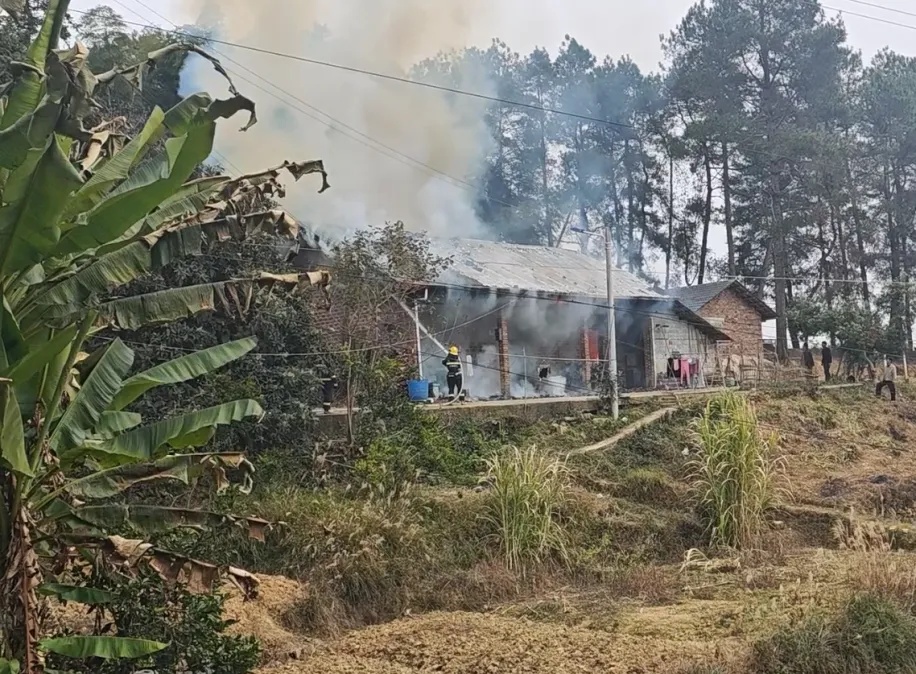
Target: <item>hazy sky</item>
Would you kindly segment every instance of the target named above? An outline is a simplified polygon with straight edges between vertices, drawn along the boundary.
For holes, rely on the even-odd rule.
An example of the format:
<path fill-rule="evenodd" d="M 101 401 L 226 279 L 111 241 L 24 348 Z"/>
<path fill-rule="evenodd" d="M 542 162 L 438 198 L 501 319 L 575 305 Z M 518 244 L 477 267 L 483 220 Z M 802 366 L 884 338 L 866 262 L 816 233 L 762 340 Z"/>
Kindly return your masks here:
<path fill-rule="evenodd" d="M 645 71 L 657 69 L 662 56 L 659 37 L 675 28 L 693 0 L 481 0 L 466 0 L 461 16 L 452 15 L 446 25 L 447 7 L 461 0 L 427 0 L 438 10 L 429 12 L 428 24 L 437 22 L 437 12 L 443 16 L 441 30 L 422 31 L 424 36 L 409 35 L 415 50 L 426 50 L 431 53 L 403 53 L 402 57 L 414 61 L 440 50 L 472 44 L 486 46 L 496 35 L 522 54 L 544 45 L 553 55 L 566 34 L 572 35 L 602 59 L 606 55 L 617 57 L 627 54 Z M 830 16 L 843 9 L 850 44 L 861 51 L 866 61 L 877 51 L 886 46 L 906 55 L 916 55 L 916 17 L 855 3 L 851 0 L 824 0 L 825 9 Z M 360 28 L 354 26 L 352 8 L 361 2 L 384 4 L 381 0 L 299 0 L 297 15 L 337 16 L 339 25 L 329 21 L 332 33 L 355 32 L 354 40 L 361 45 Z M 288 52 L 303 52 L 297 27 L 280 24 L 276 30 L 253 31 L 250 37 L 239 41 Z M 151 22 L 171 27 L 135 0 L 72 0 L 71 9 L 78 11 L 106 3 L 129 21 Z M 200 6 L 214 0 L 142 0 L 147 5 L 177 24 L 194 23 Z M 400 181 L 391 160 L 363 147 L 348 148 L 360 156 L 347 156 L 347 164 L 365 164 L 377 175 Z M 916 14 L 916 0 L 868 0 L 882 6 Z M 260 73 L 274 64 L 237 50 L 233 56 Z M 301 21 L 281 8 L 292 0 L 253 0 L 262 16 L 267 7 L 275 6 L 292 20 Z M 719 226 L 711 231 L 711 246 L 716 253 L 724 252 L 724 233 Z M 912 26 L 912 30 L 845 13 L 868 15 Z M 316 90 L 301 95 L 321 96 L 334 112 L 332 92 Z M 219 137 L 217 147 L 239 161 L 226 137 Z M 245 89 L 245 93 L 255 99 L 261 109 L 269 108 L 271 101 L 261 101 L 262 93 Z M 395 147 L 416 156 L 403 139 L 385 137 Z M 262 151 L 282 154 L 286 148 L 265 143 Z M 349 5 L 351 12 L 334 12 L 335 3 Z M 649 264 L 658 272 L 664 265 L 658 261 Z M 287 61 L 280 64 L 292 71 L 296 65 Z M 767 325 L 764 334 L 771 335 L 773 328 Z M 448 39 L 461 44 L 437 43 Z M 344 157 L 336 152 L 322 156 Z M 357 120 L 356 125 L 374 134 Z M 295 82 L 304 81 L 288 73 Z M 423 0 L 402 0 L 421 4 Z M 234 3 L 228 0 L 220 8 Z M 233 4 L 244 7 L 242 0 Z"/>
<path fill-rule="evenodd" d="M 486 45 L 493 36 L 499 36 L 517 51 L 528 51 L 535 46 L 546 46 L 553 54 L 566 33 L 574 36 L 600 56 L 629 54 L 643 69 L 654 69 L 661 58 L 658 37 L 672 30 L 692 4 L 692 0 L 641 0 L 637 1 L 605 0 L 491 0 L 501 11 L 487 17 L 487 25 L 471 26 L 471 33 L 478 44 Z M 846 14 L 845 19 L 851 44 L 860 49 L 867 58 L 886 45 L 905 54 L 916 54 L 916 31 Z M 829 0 L 825 5 L 837 9 L 884 18 L 916 27 L 916 16 L 908 16 L 854 3 L 849 0 Z M 149 6 L 178 23 L 193 20 L 182 8 L 188 4 L 180 0 L 142 0 Z M 141 20 L 116 2 L 100 2 L 96 0 L 71 0 L 73 10 L 84 10 L 100 4 L 108 4 L 130 20 Z M 916 2 L 912 0 L 873 0 L 875 4 L 916 14 Z M 151 13 L 133 0 L 121 0 L 123 4 L 149 19 L 155 19 Z M 256 0 L 268 4 L 273 0 Z"/>

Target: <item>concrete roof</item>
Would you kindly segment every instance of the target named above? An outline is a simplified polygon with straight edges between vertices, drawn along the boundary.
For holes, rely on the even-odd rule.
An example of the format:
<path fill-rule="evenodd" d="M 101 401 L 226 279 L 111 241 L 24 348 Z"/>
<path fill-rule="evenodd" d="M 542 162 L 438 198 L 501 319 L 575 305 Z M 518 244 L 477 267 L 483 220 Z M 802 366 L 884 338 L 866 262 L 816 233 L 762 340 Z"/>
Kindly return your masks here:
<path fill-rule="evenodd" d="M 605 261 L 573 250 L 470 239 L 431 239 L 431 253 L 439 256 L 452 258 L 452 265 L 437 279 L 444 284 L 460 284 L 488 288 L 606 298 L 606 272 Z M 622 298 L 659 298 L 664 296 L 650 288 L 648 283 L 623 270 L 616 270 L 614 274 L 615 296 Z"/>
<path fill-rule="evenodd" d="M 761 318 L 765 320 L 776 318 L 776 314 L 773 309 L 737 280 L 726 280 L 717 282 L 693 286 L 688 286 L 670 289 L 667 293 L 676 298 L 693 311 L 697 312 L 703 307 L 723 292 L 730 289 L 740 296 L 760 314 Z"/>

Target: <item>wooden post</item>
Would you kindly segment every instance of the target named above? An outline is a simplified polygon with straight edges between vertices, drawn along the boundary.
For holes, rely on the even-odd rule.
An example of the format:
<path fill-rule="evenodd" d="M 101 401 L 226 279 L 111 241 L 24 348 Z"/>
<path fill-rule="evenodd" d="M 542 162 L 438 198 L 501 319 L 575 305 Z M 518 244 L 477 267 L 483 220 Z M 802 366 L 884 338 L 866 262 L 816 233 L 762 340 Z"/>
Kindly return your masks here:
<path fill-rule="evenodd" d="M 902 357 L 903 370 L 904 380 L 908 380 L 908 367 L 907 360 L 906 347 L 904 346 Z"/>
<path fill-rule="evenodd" d="M 509 351 L 509 342 L 508 323 L 504 313 L 500 312 L 499 316 L 498 331 L 498 348 L 501 396 L 507 399 L 511 397 L 511 381 Z"/>

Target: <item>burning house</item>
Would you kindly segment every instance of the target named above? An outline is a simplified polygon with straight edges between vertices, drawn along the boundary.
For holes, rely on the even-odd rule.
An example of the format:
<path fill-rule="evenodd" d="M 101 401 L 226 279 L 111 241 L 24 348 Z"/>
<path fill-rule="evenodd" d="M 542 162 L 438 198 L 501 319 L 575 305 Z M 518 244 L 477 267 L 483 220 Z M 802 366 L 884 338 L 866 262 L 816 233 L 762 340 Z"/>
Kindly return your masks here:
<path fill-rule="evenodd" d="M 415 333 L 416 347 L 403 352 L 403 357 L 414 359 L 422 377 L 445 389 L 444 353 L 451 344 L 459 347 L 466 389 L 474 399 L 590 395 L 607 361 L 607 311 L 605 261 L 572 250 L 467 239 L 431 239 L 431 253 L 451 259 L 451 264 L 435 282 L 417 291 L 410 306 L 399 306 L 400 334 Z M 730 341 L 728 336 L 673 297 L 662 295 L 630 272 L 614 270 L 618 380 L 623 390 L 654 389 L 661 386 L 706 386 L 718 373 L 717 345 Z M 298 259 L 301 266 L 313 267 L 307 252 Z"/>
<path fill-rule="evenodd" d="M 606 271 L 603 261 L 572 250 L 477 240 L 432 240 L 432 253 L 452 258 L 452 265 L 418 299 L 417 317 L 421 315 L 418 363 L 424 377 L 433 381 L 445 376 L 441 363 L 443 348 L 455 343 L 465 361 L 465 387 L 476 398 L 590 394 L 607 357 L 607 316 Z M 616 334 L 619 383 L 624 390 L 654 389 L 666 380 L 671 385 L 702 386 L 717 374 L 717 344 L 730 338 L 676 299 L 659 294 L 628 271 L 614 270 Z"/>

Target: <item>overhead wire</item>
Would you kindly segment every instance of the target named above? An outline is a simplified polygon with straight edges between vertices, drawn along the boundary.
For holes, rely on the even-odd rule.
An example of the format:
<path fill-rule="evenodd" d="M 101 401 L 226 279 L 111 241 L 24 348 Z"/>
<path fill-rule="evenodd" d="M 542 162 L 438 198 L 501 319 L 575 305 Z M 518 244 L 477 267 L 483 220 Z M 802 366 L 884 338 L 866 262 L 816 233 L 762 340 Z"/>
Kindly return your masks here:
<path fill-rule="evenodd" d="M 317 112 L 324 115 L 333 121 L 346 127 L 370 141 L 378 144 L 391 152 L 393 152 L 406 159 L 435 172 L 446 178 L 451 179 L 475 189 L 471 184 L 452 177 L 424 163 L 414 159 L 402 153 L 396 149 L 386 145 L 376 140 L 354 128 L 344 124 L 335 119 L 331 116 L 283 89 L 257 73 L 224 54 L 217 52 L 225 58 L 270 85 L 289 96 L 297 100 L 304 105 L 309 106 Z M 815 281 L 829 281 L 851 283 L 866 283 L 868 282 L 860 279 L 824 279 L 817 277 L 806 278 L 804 277 L 778 277 L 774 276 L 764 277 L 760 276 L 756 277 L 746 276 L 729 277 L 732 278 L 737 278 L 763 280 L 777 280 L 782 279 L 800 281 L 806 280 Z M 282 56 L 308 62 L 314 62 L 319 65 L 324 65 L 334 67 L 340 64 L 332 64 L 287 54 L 276 52 L 269 50 L 260 50 L 244 45 L 208 38 L 209 41 L 255 51 L 262 51 L 277 56 Z M 529 106 L 523 103 L 494 97 L 484 97 L 500 102 L 512 105 L 520 105 L 523 107 L 534 107 L 545 112 L 551 112 L 557 114 L 563 114 L 590 120 L 597 122 L 608 122 L 605 120 L 579 115 L 565 111 L 543 107 L 535 106 Z M 425 86 L 429 85 L 432 88 L 441 88 L 435 85 L 405 78 L 400 78 L 392 76 L 386 76 L 383 74 L 346 66 L 339 66 L 344 69 L 369 75 L 384 77 L 386 79 L 394 79 L 408 83 L 419 84 Z M 138 3 L 159 17 L 173 25 L 177 30 L 177 24 L 169 20 L 160 13 L 140 0 L 134 0 Z M 241 75 L 242 79 L 284 103 L 291 106 L 290 103 Z M 124 4 L 118 0 L 114 0 L 120 5 L 140 18 L 145 20 L 145 18 L 137 12 Z M 470 95 L 474 96 L 475 92 L 468 92 L 461 90 L 444 88 L 452 93 Z M 316 120 L 329 126 L 333 129 L 333 124 L 318 119 L 302 110 L 299 111 Z M 224 160 L 229 164 L 233 166 L 230 160 L 217 152 L 214 151 L 214 155 Z M 663 272 L 644 270 L 639 270 L 643 273 L 660 275 Z M 196 37 L 182 31 L 174 30 L 176 31 L 165 31 L 188 36 Z M 149 27 L 158 29 L 162 28 L 151 24 L 141 24 Z M 884 285 L 896 283 L 908 283 L 906 282 L 880 282 Z M 628 126 L 633 129 L 632 125 L 616 124 L 619 126 Z M 344 135 L 354 140 L 358 140 L 342 132 Z M 372 146 L 367 146 L 373 149 L 378 149 Z M 859 3 L 862 4 L 874 4 L 872 3 Z M 829 7 L 824 7 L 828 9 L 834 9 Z M 909 27 L 916 29 L 916 27 Z"/>
<path fill-rule="evenodd" d="M 518 101 L 461 89 L 439 85 L 424 81 L 331 62 L 273 50 L 260 48 L 240 43 L 192 34 L 175 28 L 170 29 L 148 22 L 135 22 L 124 20 L 125 24 L 149 28 L 191 39 L 200 40 L 253 52 L 310 64 L 422 87 L 494 102 L 505 105 L 519 107 L 624 129 L 639 130 L 634 125 L 561 109 Z M 815 159 L 792 157 L 754 148 L 742 147 L 741 151 L 750 154 L 756 154 L 779 160 L 798 162 L 818 163 Z M 751 134 L 742 139 L 731 139 L 735 142 L 746 141 L 753 139 L 766 140 L 765 136 Z M 70 10 L 79 13 L 88 13 L 80 10 Z M 827 160 L 823 160 L 825 165 L 832 165 Z M 176 27 L 174 22 L 164 19 Z M 135 10 L 131 12 L 139 16 Z"/>
<path fill-rule="evenodd" d="M 385 156 L 400 162 L 412 168 L 423 170 L 445 180 L 456 187 L 468 189 L 479 195 L 479 188 L 467 180 L 454 176 L 439 169 L 426 162 L 415 158 L 369 135 L 333 116 L 280 86 L 221 51 L 213 49 L 220 57 L 242 69 L 283 94 L 329 120 L 327 121 L 302 109 L 275 93 L 259 85 L 244 75 L 226 68 L 228 73 L 272 97 L 284 105 L 325 126 L 345 137 Z M 177 29 L 177 25 L 166 17 L 140 0 L 133 0 L 173 26 Z M 511 208 L 515 208 L 511 204 L 494 197 L 487 195 L 487 200 Z M 119 0 L 113 1 L 143 19 L 147 19 Z M 345 130 L 349 131 L 357 137 L 348 134 Z"/>

